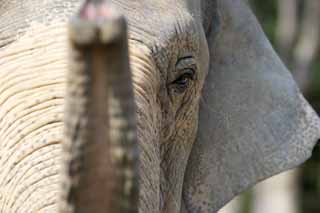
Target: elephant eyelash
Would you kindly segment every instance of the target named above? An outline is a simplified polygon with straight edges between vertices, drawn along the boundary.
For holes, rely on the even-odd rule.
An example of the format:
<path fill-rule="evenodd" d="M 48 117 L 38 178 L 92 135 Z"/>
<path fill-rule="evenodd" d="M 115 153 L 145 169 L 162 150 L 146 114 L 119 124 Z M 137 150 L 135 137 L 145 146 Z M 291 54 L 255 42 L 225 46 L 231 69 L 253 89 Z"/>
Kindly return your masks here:
<path fill-rule="evenodd" d="M 190 86 L 193 81 L 194 81 L 195 77 L 195 70 L 191 68 L 186 68 L 185 70 L 184 68 L 183 74 L 181 74 L 178 78 L 174 80 L 171 84 L 176 92 L 178 93 L 182 93 L 186 91 Z"/>
<path fill-rule="evenodd" d="M 194 80 L 194 77 L 195 73 L 194 69 L 190 68 L 186 68 L 185 70 L 184 68 L 183 74 L 180 75 L 177 79 L 172 82 L 173 84 L 178 83 L 184 79 L 187 79 Z"/>
<path fill-rule="evenodd" d="M 189 88 L 191 84 L 195 79 L 197 66 L 196 65 L 195 60 L 193 56 L 187 56 L 180 58 L 177 62 L 175 68 L 175 72 L 176 78 L 170 83 L 170 87 L 176 92 L 174 93 L 183 93 Z"/>

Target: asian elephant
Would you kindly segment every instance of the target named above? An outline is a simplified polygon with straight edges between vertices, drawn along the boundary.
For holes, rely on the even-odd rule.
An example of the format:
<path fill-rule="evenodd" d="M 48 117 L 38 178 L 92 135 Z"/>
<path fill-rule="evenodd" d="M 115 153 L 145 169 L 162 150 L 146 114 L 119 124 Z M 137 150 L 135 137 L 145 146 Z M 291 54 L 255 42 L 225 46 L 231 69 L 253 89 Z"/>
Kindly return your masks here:
<path fill-rule="evenodd" d="M 320 120 L 301 94 L 290 74 L 272 48 L 245 0 L 112 0 L 113 5 L 127 18 L 129 33 L 128 37 L 130 64 L 132 73 L 137 122 L 137 132 L 140 154 L 140 180 L 139 211 L 144 213 L 159 212 L 170 212 L 195 213 L 216 212 L 232 198 L 254 184 L 271 176 L 299 165 L 311 156 L 312 150 L 320 136 Z M 66 23 L 81 4 L 81 0 L 26 0 L 22 1 L 0 0 L 0 190 L 0 212 L 56 212 L 60 181 L 64 102 L 68 59 Z"/>

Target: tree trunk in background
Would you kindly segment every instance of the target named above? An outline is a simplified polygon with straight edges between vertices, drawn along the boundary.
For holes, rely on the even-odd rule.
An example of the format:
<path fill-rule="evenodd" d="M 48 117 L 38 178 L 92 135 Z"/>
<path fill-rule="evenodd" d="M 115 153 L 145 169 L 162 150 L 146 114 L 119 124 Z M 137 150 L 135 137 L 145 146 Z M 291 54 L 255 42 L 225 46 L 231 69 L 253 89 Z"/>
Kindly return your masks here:
<path fill-rule="evenodd" d="M 296 80 L 302 91 L 306 93 L 310 88 L 310 84 L 312 83 L 311 76 L 311 65 L 317 54 L 319 49 L 320 24 L 320 0 L 306 0 L 305 3 L 305 7 L 303 12 L 303 16 L 301 24 L 302 24 L 301 28 L 300 35 L 297 45 L 294 51 L 292 64 L 293 66 L 293 74 Z"/>
<path fill-rule="evenodd" d="M 107 4 L 98 2 L 85 4 L 78 16 L 73 19 L 70 25 L 71 59 L 68 81 L 65 127 L 64 156 L 65 164 L 60 213 L 85 213 L 89 212 L 100 213 L 138 213 L 138 157 L 136 131 L 134 96 L 129 65 L 126 21 Z"/>
<path fill-rule="evenodd" d="M 298 22 L 297 9 L 298 4 L 297 0 L 278 0 L 278 23 L 276 27 L 276 43 L 278 51 L 281 56 L 282 60 L 288 65 L 290 64 L 292 49 L 296 36 Z"/>

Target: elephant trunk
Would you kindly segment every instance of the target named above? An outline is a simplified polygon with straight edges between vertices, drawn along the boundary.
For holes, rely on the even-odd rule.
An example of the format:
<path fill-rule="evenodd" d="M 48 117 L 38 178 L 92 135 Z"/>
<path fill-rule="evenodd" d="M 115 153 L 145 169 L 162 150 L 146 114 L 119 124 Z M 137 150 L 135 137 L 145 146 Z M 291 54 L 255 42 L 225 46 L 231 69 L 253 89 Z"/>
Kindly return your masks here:
<path fill-rule="evenodd" d="M 137 212 L 138 187 L 138 158 L 134 99 L 132 82 L 129 66 L 128 47 L 126 23 L 123 17 L 119 15 L 106 4 L 86 4 L 77 17 L 72 20 L 69 30 L 69 35 L 71 46 L 71 64 L 68 76 L 68 82 L 65 123 L 64 162 L 62 193 L 60 208 L 60 212 L 130 212 Z"/>

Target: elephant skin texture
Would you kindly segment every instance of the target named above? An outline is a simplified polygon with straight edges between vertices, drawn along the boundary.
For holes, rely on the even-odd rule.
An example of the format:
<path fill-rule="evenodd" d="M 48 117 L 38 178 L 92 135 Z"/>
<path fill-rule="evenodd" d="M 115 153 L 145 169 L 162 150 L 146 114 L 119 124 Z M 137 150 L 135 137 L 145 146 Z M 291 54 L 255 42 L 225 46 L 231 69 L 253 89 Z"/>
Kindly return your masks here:
<path fill-rule="evenodd" d="M 137 136 L 140 154 L 139 177 L 140 192 L 139 199 L 139 213 L 207 213 L 216 212 L 232 198 L 256 183 L 278 173 L 298 166 L 311 156 L 312 150 L 320 136 L 320 122 L 318 117 L 303 97 L 291 76 L 270 45 L 245 0 L 163 0 L 159 1 L 145 0 L 111 0 L 114 7 L 127 18 L 129 31 L 128 42 L 137 120 Z M 75 14 L 83 1 L 44 0 L 28 0 L 22 1 L 0 0 L 0 190 L 0 212 L 57 212 L 60 189 L 64 110 L 68 60 L 68 40 L 67 25 L 69 17 Z"/>

